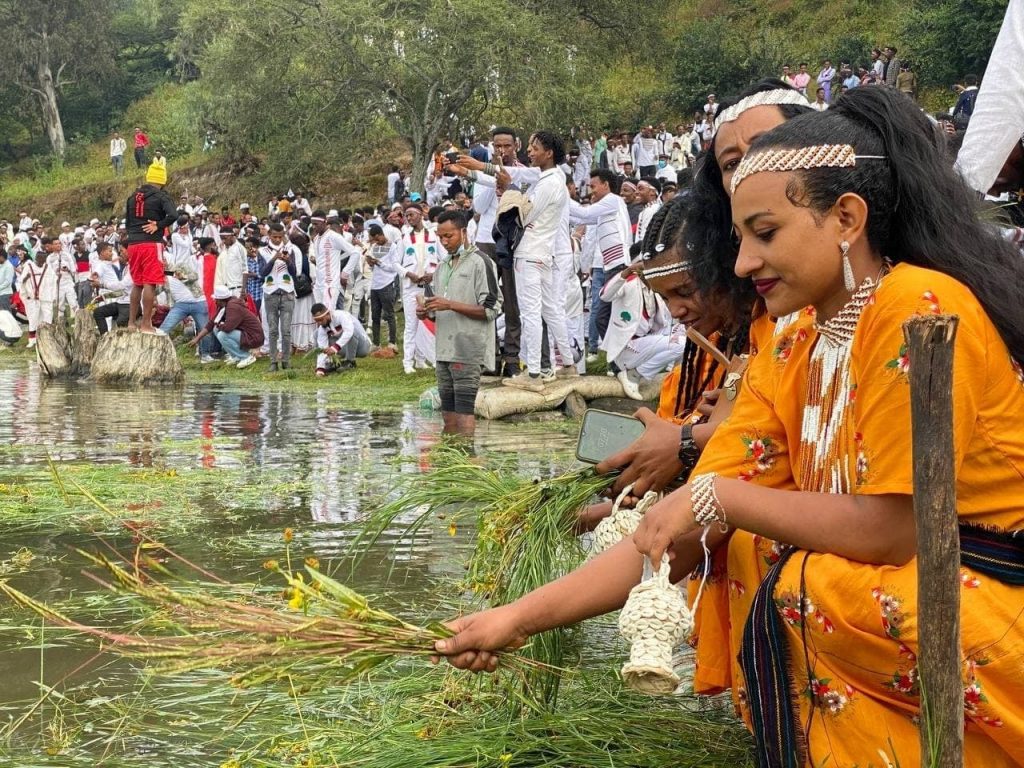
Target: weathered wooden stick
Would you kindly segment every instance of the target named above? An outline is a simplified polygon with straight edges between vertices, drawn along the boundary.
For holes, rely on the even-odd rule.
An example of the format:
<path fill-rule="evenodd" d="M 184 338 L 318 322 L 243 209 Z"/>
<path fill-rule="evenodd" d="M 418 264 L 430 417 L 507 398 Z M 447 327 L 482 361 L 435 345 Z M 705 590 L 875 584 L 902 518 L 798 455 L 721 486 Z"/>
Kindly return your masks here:
<path fill-rule="evenodd" d="M 954 345 L 959 317 L 946 315 L 933 315 L 910 318 L 903 327 L 908 349 L 911 402 L 914 505 L 917 535 L 918 575 L 918 672 L 922 692 L 921 765 L 930 768 L 961 768 L 963 762 L 964 695 L 961 673 L 959 546 L 953 432 L 953 401 L 952 397 Z"/>

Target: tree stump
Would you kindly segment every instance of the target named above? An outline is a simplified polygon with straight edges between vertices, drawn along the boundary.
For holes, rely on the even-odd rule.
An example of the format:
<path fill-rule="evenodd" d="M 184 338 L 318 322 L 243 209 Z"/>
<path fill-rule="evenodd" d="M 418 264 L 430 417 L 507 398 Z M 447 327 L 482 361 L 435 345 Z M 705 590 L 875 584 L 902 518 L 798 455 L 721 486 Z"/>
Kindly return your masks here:
<path fill-rule="evenodd" d="M 71 357 L 71 372 L 76 375 L 83 375 L 89 372 L 99 339 L 99 332 L 91 311 L 82 307 L 76 312 L 70 347 Z"/>
<path fill-rule="evenodd" d="M 129 383 L 133 384 L 156 383 L 178 383 L 184 378 L 184 372 L 171 339 L 164 335 L 149 334 L 121 329 L 106 333 L 100 338 L 92 358 L 91 379 L 99 383 Z"/>
<path fill-rule="evenodd" d="M 938 768 L 958 768 L 963 765 L 964 697 L 961 669 L 960 598 L 960 546 L 956 498 L 956 478 L 953 428 L 953 358 L 958 316 L 932 315 L 910 318 L 903 327 L 909 355 L 914 493 L 913 497 L 918 549 L 918 623 L 919 641 L 918 664 L 921 687 L 923 719 L 920 728 L 922 755 L 920 764 Z"/>
<path fill-rule="evenodd" d="M 65 324 L 60 321 L 56 323 L 44 323 L 39 326 L 36 333 L 36 347 L 37 359 L 46 377 L 55 378 L 71 374 L 72 368 L 71 340 Z"/>

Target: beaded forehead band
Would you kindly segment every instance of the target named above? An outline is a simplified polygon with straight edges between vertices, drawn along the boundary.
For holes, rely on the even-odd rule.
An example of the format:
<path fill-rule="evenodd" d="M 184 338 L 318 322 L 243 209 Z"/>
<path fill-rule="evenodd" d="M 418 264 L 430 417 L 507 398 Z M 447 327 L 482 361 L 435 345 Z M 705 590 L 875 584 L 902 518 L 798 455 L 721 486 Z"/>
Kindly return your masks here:
<path fill-rule="evenodd" d="M 872 159 L 884 161 L 885 156 L 869 155 L 857 155 L 855 149 L 850 145 L 826 145 L 815 145 L 793 149 L 776 149 L 746 154 L 732 177 L 731 188 L 733 195 L 741 182 L 749 176 L 762 172 L 780 172 L 821 168 L 851 168 L 856 166 L 858 160 Z"/>
<path fill-rule="evenodd" d="M 645 282 L 665 277 L 677 273 L 689 271 L 691 267 L 691 261 L 678 261 L 673 263 L 656 266 L 642 266 L 639 273 L 641 277 Z"/>
<path fill-rule="evenodd" d="M 723 124 L 734 121 L 748 110 L 758 106 L 791 104 L 792 105 L 809 106 L 808 100 L 801 92 L 787 88 L 780 88 L 771 90 L 758 92 L 742 99 L 719 113 L 714 122 L 714 131 L 717 132 Z"/>

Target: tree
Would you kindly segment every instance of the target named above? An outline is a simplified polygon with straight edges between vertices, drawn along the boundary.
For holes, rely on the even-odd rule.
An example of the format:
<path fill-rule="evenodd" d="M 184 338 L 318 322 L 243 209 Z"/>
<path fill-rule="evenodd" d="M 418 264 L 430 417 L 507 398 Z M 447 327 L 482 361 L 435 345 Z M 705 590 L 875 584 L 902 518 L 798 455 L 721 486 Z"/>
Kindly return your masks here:
<path fill-rule="evenodd" d="M 62 158 L 67 146 L 58 100 L 61 91 L 78 77 L 103 70 L 111 61 L 106 35 L 111 8 L 110 0 L 0 0 L 0 18 L 3 22 L 7 44 L 0 49 L 0 64 L 14 83 L 34 96 L 52 152 Z"/>
<path fill-rule="evenodd" d="M 934 3 L 919 3 L 914 11 L 907 15 L 903 36 L 922 82 L 929 85 L 948 87 L 970 73 L 982 76 L 1003 19 L 1009 0 L 944 0 Z M 906 57 L 901 49 L 900 56 Z"/>
<path fill-rule="evenodd" d="M 629 4 L 620 0 L 564 5 L 553 0 L 524 3 L 511 0 L 428 0 L 375 2 L 371 0 L 298 0 L 287 5 L 248 0 L 240 5 L 223 0 L 192 0 L 187 6 L 174 49 L 198 64 L 203 80 L 217 89 L 220 103 L 212 117 L 223 128 L 222 143 L 235 155 L 261 148 L 288 149 L 294 173 L 301 169 L 303 150 L 312 147 L 309 168 L 334 146 L 361 146 L 361 138 L 386 126 L 405 141 L 413 157 L 411 189 L 422 191 L 432 153 L 441 141 L 487 115 L 530 102 L 532 114 L 543 114 L 535 100 L 549 98 L 548 84 L 571 78 L 573 51 L 587 30 L 597 30 L 590 15 L 613 28 L 629 13 Z"/>

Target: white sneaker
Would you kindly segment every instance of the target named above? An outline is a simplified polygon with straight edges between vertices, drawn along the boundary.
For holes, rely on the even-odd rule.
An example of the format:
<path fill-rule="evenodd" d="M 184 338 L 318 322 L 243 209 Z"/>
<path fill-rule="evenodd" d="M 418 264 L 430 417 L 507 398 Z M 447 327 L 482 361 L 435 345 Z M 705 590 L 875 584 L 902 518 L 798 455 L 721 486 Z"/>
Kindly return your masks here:
<path fill-rule="evenodd" d="M 556 375 L 553 370 L 549 369 L 542 369 L 540 373 L 540 380 L 545 384 L 553 382 L 556 380 Z"/>
<path fill-rule="evenodd" d="M 237 368 L 242 369 L 249 367 L 257 362 L 257 357 L 251 354 L 249 356 L 243 359 L 237 363 Z"/>
<path fill-rule="evenodd" d="M 636 400 L 643 400 L 638 384 L 630 378 L 628 371 L 620 371 L 616 376 L 623 388 L 625 394 L 628 398 Z"/>
<path fill-rule="evenodd" d="M 404 373 L 408 375 L 409 374 L 415 374 L 415 369 L 413 364 L 409 362 L 404 362 Z"/>
<path fill-rule="evenodd" d="M 599 353 L 589 353 L 586 357 L 586 363 L 596 363 L 599 359 Z"/>
<path fill-rule="evenodd" d="M 426 360 L 415 363 L 415 368 L 423 370 L 433 368 L 433 366 L 428 362 Z"/>
<path fill-rule="evenodd" d="M 217 362 L 217 358 L 216 358 L 211 355 L 205 354 L 207 355 L 201 355 L 200 360 L 200 364 L 206 364 L 213 363 Z"/>
<path fill-rule="evenodd" d="M 36 345 L 36 338 L 32 338 L 28 340 L 27 349 L 31 349 L 35 347 Z"/>

